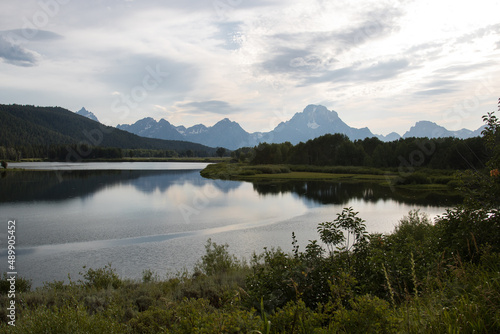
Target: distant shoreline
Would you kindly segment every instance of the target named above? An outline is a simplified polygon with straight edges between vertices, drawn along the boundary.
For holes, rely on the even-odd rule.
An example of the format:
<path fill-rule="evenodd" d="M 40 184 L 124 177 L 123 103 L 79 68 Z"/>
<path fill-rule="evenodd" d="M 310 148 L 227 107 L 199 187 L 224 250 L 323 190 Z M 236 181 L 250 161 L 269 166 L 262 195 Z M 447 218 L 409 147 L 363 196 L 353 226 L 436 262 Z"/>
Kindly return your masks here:
<path fill-rule="evenodd" d="M 424 182 L 420 183 L 416 182 L 405 184 L 401 182 L 401 177 L 396 169 L 385 169 L 350 166 L 315 166 L 293 165 L 254 165 L 243 163 L 216 163 L 208 166 L 200 172 L 203 177 L 213 179 L 259 182 L 312 181 L 323 181 L 330 182 L 334 181 L 351 182 L 367 182 L 376 183 L 386 187 L 403 188 L 421 191 L 429 191 L 442 193 L 455 194 L 458 182 L 454 175 L 454 171 L 444 170 L 425 170 L 414 173 L 419 175 L 427 173 L 432 175 L 427 178 L 428 182 Z M 439 181 L 443 179 L 447 180 L 445 182 Z"/>
<path fill-rule="evenodd" d="M 139 157 L 137 158 L 129 158 L 107 159 L 83 159 L 80 161 L 49 160 L 47 159 L 21 159 L 20 161 L 4 160 L 8 163 L 15 163 L 40 162 L 61 162 L 70 163 L 105 162 L 202 162 L 219 163 L 228 161 L 230 158 L 209 157 L 177 158 L 163 158 L 155 157 L 149 158 Z"/>

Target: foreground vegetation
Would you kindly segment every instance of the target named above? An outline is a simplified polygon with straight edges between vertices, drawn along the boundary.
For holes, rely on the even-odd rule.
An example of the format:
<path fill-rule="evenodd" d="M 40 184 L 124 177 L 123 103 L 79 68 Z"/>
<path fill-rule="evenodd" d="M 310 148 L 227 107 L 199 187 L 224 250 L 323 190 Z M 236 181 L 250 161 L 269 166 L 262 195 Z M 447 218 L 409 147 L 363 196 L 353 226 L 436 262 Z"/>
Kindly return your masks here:
<path fill-rule="evenodd" d="M 227 245 L 219 245 L 208 240 L 205 253 L 192 273 L 185 273 L 163 279 L 151 271 L 143 272 L 142 282 L 121 279 L 110 265 L 99 269 L 84 268 L 81 281 L 48 283 L 32 292 L 27 280 L 17 280 L 16 327 L 10 326 L 7 310 L 9 285 L 5 275 L 0 284 L 0 311 L 3 322 L 0 326 L 1 333 L 400 333 L 499 333 L 500 327 L 500 121 L 490 113 L 485 119 L 488 125 L 484 133 L 490 159 L 487 163 L 488 171 L 466 171 L 461 178 L 461 186 L 465 199 L 463 204 L 449 210 L 432 223 L 424 213 L 412 211 L 400 220 L 393 233 L 387 235 L 366 233 L 365 223 L 352 208 L 346 208 L 330 221 L 317 224 L 318 240 L 309 241 L 304 249 L 299 248 L 296 235 L 291 234 L 291 251 L 271 248 L 253 256 L 248 263 L 230 254 Z"/>
<path fill-rule="evenodd" d="M 352 209 L 346 209 L 333 221 L 319 224 L 318 235 L 328 250 L 311 240 L 303 251 L 297 246 L 295 236 L 291 238 L 291 252 L 275 249 L 266 249 L 246 263 L 230 255 L 227 246 L 207 241 L 206 252 L 192 274 L 185 273 L 163 280 L 151 271 L 144 271 L 142 282 L 120 279 L 111 266 L 97 269 L 85 269 L 79 281 L 45 283 L 43 287 L 30 292 L 28 281 L 18 280 L 16 327 L 8 326 L 7 309 L 8 303 L 7 294 L 8 284 L 4 277 L 0 302 L 3 322 L 0 326 L 1 333 L 297 333 L 454 333 L 463 332 L 491 333 L 500 331 L 500 223 L 498 215 L 488 217 L 487 212 L 463 211 L 456 210 L 448 213 L 433 226 L 424 214 L 414 211 L 402 219 L 394 232 L 388 235 L 367 235 L 363 222 Z M 472 218 L 483 219 L 478 226 L 466 226 Z M 468 218 L 462 214 L 475 214 Z"/>

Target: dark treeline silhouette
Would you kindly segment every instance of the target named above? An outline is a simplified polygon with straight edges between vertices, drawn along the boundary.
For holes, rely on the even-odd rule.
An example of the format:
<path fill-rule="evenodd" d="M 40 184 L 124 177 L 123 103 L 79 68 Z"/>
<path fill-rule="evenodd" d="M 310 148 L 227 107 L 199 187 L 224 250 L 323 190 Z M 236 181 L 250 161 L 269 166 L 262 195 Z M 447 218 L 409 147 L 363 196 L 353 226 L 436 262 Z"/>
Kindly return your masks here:
<path fill-rule="evenodd" d="M 87 160 L 102 159 L 139 158 L 156 158 L 201 157 L 209 157 L 214 155 L 211 151 L 201 150 L 171 150 L 149 149 L 124 149 L 113 147 L 108 147 L 92 146 L 84 144 L 72 144 L 70 145 L 52 145 L 48 146 L 30 145 L 19 145 L 15 147 L 10 147 L 0 146 L 0 160 L 20 161 L 22 159 L 43 159 L 51 161 L 62 161 L 75 162 Z"/>
<path fill-rule="evenodd" d="M 362 140 L 351 141 L 347 136 L 340 134 L 328 134 L 294 146 L 288 142 L 277 144 L 262 143 L 253 148 L 241 148 L 232 153 L 233 158 L 255 164 L 282 164 L 332 166 L 360 166 L 386 168 L 402 168 L 424 167 L 440 169 L 477 169 L 486 167 L 484 163 L 488 159 L 484 139 L 480 137 L 462 139 L 451 137 L 434 139 L 424 138 L 405 138 L 390 142 L 383 142 L 376 138 L 366 138 Z"/>

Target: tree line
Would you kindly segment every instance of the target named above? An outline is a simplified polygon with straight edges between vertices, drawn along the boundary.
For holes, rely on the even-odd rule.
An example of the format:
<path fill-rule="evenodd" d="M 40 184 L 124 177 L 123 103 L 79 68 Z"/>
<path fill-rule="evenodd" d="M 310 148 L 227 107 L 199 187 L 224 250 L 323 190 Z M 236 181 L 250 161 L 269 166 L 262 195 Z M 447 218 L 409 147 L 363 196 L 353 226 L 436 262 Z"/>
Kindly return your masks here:
<path fill-rule="evenodd" d="M 21 145 L 14 147 L 10 147 L 0 146 L 0 161 L 4 160 L 11 161 L 19 161 L 23 159 L 40 159 L 52 161 L 69 161 L 74 162 L 86 160 L 105 159 L 140 158 L 155 158 L 202 157 L 213 156 L 213 153 L 202 150 L 194 150 L 190 149 L 177 151 L 173 150 L 151 149 L 124 149 L 113 147 L 90 146 L 85 144 L 72 144 L 68 145 L 51 145 L 47 146 L 39 145 Z"/>
<path fill-rule="evenodd" d="M 424 138 L 404 138 L 390 142 L 384 142 L 375 137 L 352 141 L 346 136 L 342 134 L 329 134 L 293 145 L 289 142 L 278 144 L 262 143 L 252 148 L 241 148 L 232 152 L 232 157 L 240 161 L 255 164 L 283 164 L 333 166 L 359 166 L 385 168 L 397 168 L 404 167 L 408 168 L 423 167 L 442 169 L 471 169 L 484 168 L 488 156 L 484 138 L 478 137 L 463 139 L 451 137 L 434 139 Z"/>

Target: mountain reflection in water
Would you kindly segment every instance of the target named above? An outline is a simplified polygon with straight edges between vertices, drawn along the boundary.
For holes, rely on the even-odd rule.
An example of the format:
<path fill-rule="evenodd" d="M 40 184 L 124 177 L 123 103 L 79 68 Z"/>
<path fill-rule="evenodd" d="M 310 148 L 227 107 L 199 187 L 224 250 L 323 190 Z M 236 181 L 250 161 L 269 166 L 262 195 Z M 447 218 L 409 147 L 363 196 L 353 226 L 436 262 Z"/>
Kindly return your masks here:
<path fill-rule="evenodd" d="M 171 187 L 175 185 L 181 185 L 188 182 L 197 187 L 201 187 L 210 183 L 219 190 L 226 193 L 239 187 L 242 182 L 209 180 L 198 177 L 200 171 L 194 170 L 170 170 L 166 171 L 156 170 L 83 170 L 58 172 L 52 171 L 28 171 L 4 174 L 0 182 L 2 189 L 0 193 L 0 202 L 37 201 L 55 201 L 78 197 L 85 198 L 103 189 L 119 185 L 131 185 L 143 193 L 150 194 L 158 191 L 164 193 Z M 462 198 L 457 195 L 449 195 L 428 191 L 419 191 L 382 186 L 376 183 L 362 182 L 289 181 L 278 181 L 274 182 L 253 182 L 253 189 L 261 195 L 274 195 L 288 193 L 292 193 L 320 204 L 345 204 L 354 198 L 368 202 L 376 202 L 380 200 L 393 200 L 399 203 L 438 206 L 451 206 L 461 202 Z"/>

